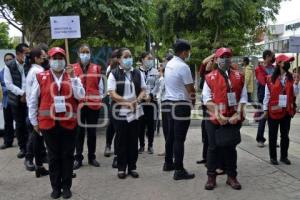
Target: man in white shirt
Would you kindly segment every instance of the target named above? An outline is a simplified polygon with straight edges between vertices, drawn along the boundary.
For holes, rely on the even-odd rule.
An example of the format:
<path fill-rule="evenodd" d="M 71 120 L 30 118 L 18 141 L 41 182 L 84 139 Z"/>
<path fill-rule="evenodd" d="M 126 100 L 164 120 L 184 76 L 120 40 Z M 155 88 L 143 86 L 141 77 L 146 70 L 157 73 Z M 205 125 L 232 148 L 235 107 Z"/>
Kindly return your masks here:
<path fill-rule="evenodd" d="M 7 66 L 5 67 L 4 72 L 4 81 L 6 85 L 8 92 L 8 103 L 12 106 L 13 117 L 16 123 L 16 134 L 20 151 L 17 156 L 19 158 L 24 158 L 26 153 L 26 146 L 28 138 L 28 132 L 26 126 L 27 109 L 26 102 L 26 96 L 25 92 L 26 88 L 26 76 L 29 69 L 29 65 L 27 63 L 30 51 L 28 45 L 22 43 L 22 44 L 17 45 L 16 50 L 16 59 Z"/>
<path fill-rule="evenodd" d="M 168 115 L 169 129 L 167 134 L 166 145 L 166 150 L 165 163 L 162 171 L 171 171 L 175 169 L 174 180 L 192 179 L 196 176 L 187 172 L 184 168 L 183 162 L 184 154 L 184 144 L 190 123 L 191 108 L 195 103 L 195 94 L 194 83 L 191 72 L 189 66 L 185 63 L 189 60 L 191 51 L 191 45 L 187 41 L 183 40 L 177 40 L 174 46 L 175 54 L 174 58 L 168 62 L 165 71 L 165 97 L 166 101 L 169 105 L 170 111 L 166 114 Z M 175 158 L 173 159 L 173 154 Z"/>

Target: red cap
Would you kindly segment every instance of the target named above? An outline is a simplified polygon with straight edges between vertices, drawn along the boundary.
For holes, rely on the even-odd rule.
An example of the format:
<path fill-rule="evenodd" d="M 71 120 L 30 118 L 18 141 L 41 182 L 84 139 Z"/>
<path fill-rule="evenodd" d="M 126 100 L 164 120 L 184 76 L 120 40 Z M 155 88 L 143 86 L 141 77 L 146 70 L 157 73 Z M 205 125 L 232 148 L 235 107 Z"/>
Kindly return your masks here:
<path fill-rule="evenodd" d="M 279 63 L 283 61 L 284 62 L 291 62 L 295 60 L 296 59 L 292 56 L 293 57 L 286 56 L 285 54 L 281 54 L 277 56 L 276 59 L 276 63 Z"/>
<path fill-rule="evenodd" d="M 220 48 L 216 50 L 215 55 L 216 58 L 219 58 L 225 55 L 227 55 L 231 57 L 232 57 L 233 53 L 232 55 L 232 50 L 229 48 Z"/>
<path fill-rule="evenodd" d="M 54 55 L 59 53 L 63 55 L 64 56 L 66 56 L 65 51 L 65 50 L 59 47 L 55 47 L 51 48 L 48 52 L 48 55 L 51 57 L 55 56 Z"/>

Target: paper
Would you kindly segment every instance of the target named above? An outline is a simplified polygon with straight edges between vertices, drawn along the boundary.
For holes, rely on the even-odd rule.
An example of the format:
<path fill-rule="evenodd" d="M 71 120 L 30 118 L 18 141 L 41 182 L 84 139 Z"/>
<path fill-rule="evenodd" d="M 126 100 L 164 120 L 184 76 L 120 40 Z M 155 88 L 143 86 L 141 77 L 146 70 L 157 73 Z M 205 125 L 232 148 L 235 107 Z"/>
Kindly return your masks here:
<path fill-rule="evenodd" d="M 237 104 L 236 98 L 236 94 L 233 92 L 231 93 L 227 93 L 228 101 L 228 105 L 231 106 L 236 106 Z"/>
<path fill-rule="evenodd" d="M 76 38 L 81 38 L 80 20 L 79 16 L 52 16 L 54 17 L 50 17 L 51 31 L 51 33 L 52 39 L 57 39 Z"/>
<path fill-rule="evenodd" d="M 63 96 L 56 96 L 54 97 L 55 111 L 57 113 L 61 113 L 66 112 L 66 110 L 65 97 Z"/>
<path fill-rule="evenodd" d="M 286 108 L 287 106 L 287 95 L 279 95 L 279 102 L 278 106 L 282 108 Z"/>

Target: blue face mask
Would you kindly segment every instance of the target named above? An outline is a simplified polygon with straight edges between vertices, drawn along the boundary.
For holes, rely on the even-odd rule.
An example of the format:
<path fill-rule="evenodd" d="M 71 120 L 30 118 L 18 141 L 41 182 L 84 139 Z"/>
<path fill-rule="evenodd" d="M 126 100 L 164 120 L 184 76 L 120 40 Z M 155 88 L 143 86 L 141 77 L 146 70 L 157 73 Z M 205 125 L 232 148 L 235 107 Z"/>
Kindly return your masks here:
<path fill-rule="evenodd" d="M 84 66 L 86 66 L 90 61 L 91 55 L 88 53 L 80 53 L 80 55 L 79 56 L 81 61 Z"/>
<path fill-rule="evenodd" d="M 145 66 L 147 70 L 149 70 L 153 68 L 154 68 L 155 64 L 155 61 L 153 60 L 147 60 L 144 62 L 144 66 Z"/>
<path fill-rule="evenodd" d="M 121 65 L 125 71 L 128 71 L 132 68 L 133 64 L 133 58 L 125 58 L 127 59 L 122 59 L 122 65 Z"/>

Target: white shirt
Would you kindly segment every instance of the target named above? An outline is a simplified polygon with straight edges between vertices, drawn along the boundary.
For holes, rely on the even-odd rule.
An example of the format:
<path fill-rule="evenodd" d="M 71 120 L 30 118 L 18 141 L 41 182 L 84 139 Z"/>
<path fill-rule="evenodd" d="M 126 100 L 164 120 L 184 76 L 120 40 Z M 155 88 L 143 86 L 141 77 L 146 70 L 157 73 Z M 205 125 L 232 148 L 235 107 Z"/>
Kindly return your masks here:
<path fill-rule="evenodd" d="M 263 103 L 263 107 L 264 111 L 268 111 L 268 106 L 270 98 L 270 92 L 268 87 L 266 83 L 265 89 L 265 93 Z M 296 97 L 299 93 L 299 85 L 295 84 L 293 85 L 294 89 L 294 93 Z M 281 78 L 281 82 L 284 86 L 285 85 L 286 77 L 287 76 L 283 76 L 282 80 Z"/>
<path fill-rule="evenodd" d="M 205 106 L 209 101 L 213 100 L 212 99 L 212 94 L 211 90 L 208 85 L 206 81 L 205 80 L 202 92 L 202 99 Z M 241 97 L 239 103 L 240 104 L 244 104 L 248 103 L 248 96 L 247 92 L 246 83 L 245 83 L 243 88 L 242 91 Z M 226 72 L 227 74 L 228 76 L 228 72 Z"/>
<path fill-rule="evenodd" d="M 38 125 L 37 114 L 38 116 L 38 110 L 40 91 L 40 86 L 38 82 L 36 77 L 35 76 L 34 81 L 31 90 L 31 94 L 29 98 L 28 105 L 29 115 L 29 119 L 32 125 L 34 126 Z M 85 97 L 85 91 L 82 85 L 80 78 L 76 77 L 75 78 L 71 78 L 71 82 L 73 93 L 75 99 L 79 100 Z M 53 70 L 50 70 L 58 87 L 58 89 L 60 89 L 63 76 L 63 73 L 58 79 L 55 74 L 51 71 Z"/>
<path fill-rule="evenodd" d="M 20 88 L 17 86 L 13 84 L 12 77 L 9 68 L 6 66 L 5 65 L 4 72 L 4 80 L 7 90 L 11 91 L 11 92 L 17 96 L 21 96 L 25 93 L 26 87 L 26 81 L 24 69 L 24 64 L 20 64 L 17 60 L 15 60 L 22 77 L 22 87 Z"/>
<path fill-rule="evenodd" d="M 185 87 L 187 85 L 192 84 L 194 83 L 190 69 L 188 65 L 180 58 L 176 56 L 174 56 L 174 58 L 168 62 L 166 67 L 165 70 L 165 88 L 166 92 L 165 97 L 167 100 L 176 101 L 187 101 L 191 102 L 188 92 Z"/>
<path fill-rule="evenodd" d="M 127 71 L 125 75 L 124 92 L 123 98 L 126 100 L 132 100 L 136 99 L 136 93 L 134 84 L 131 80 L 131 72 L 133 71 L 133 67 L 130 71 Z M 117 87 L 117 83 L 118 84 L 113 74 L 111 72 L 108 78 L 107 89 L 110 93 L 110 91 L 115 91 Z M 142 89 L 146 89 L 145 79 L 144 78 L 142 72 L 141 75 L 141 87 Z M 126 108 L 122 107 L 120 111 L 120 115 L 126 115 L 130 110 Z"/>
<path fill-rule="evenodd" d="M 167 100 L 165 98 L 165 84 L 164 77 L 160 77 L 159 82 L 159 89 L 158 98 L 161 100 L 159 101 L 163 101 Z"/>
<path fill-rule="evenodd" d="M 43 72 L 44 70 L 45 69 L 41 66 L 36 64 L 33 64 L 30 69 L 27 75 L 26 80 L 26 99 L 27 105 L 28 107 L 29 98 L 31 93 L 31 89 L 33 85 L 34 80 L 37 74 Z"/>

